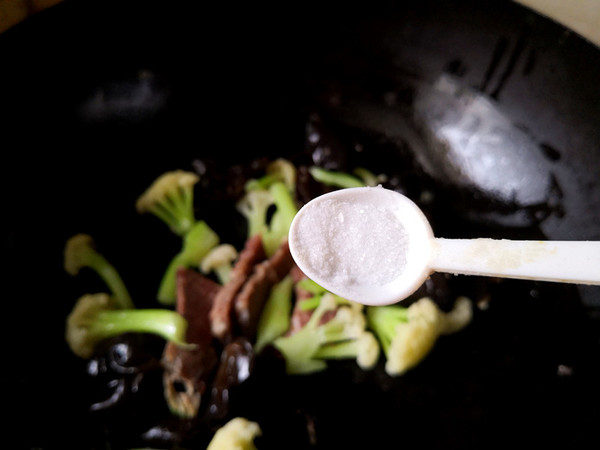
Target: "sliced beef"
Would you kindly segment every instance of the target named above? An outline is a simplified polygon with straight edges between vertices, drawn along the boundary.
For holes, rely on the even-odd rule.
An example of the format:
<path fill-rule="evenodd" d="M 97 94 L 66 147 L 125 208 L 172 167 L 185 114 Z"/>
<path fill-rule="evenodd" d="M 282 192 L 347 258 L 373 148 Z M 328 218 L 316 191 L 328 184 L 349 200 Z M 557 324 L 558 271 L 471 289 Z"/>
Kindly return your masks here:
<path fill-rule="evenodd" d="M 214 300 L 222 288 L 219 284 L 197 272 L 193 270 L 181 268 L 177 273 L 177 298 L 176 309 L 188 322 L 188 329 L 186 335 L 187 342 L 196 345 L 193 349 L 181 347 L 169 342 L 165 347 L 162 358 L 162 362 L 164 366 L 164 386 L 166 397 L 171 408 L 183 416 L 192 417 L 196 415 L 213 373 L 217 366 L 219 357 L 213 342 L 213 337 L 210 331 L 210 320 L 209 316 Z"/>
<path fill-rule="evenodd" d="M 252 273 L 236 297 L 234 302 L 234 306 L 236 321 L 242 335 L 253 341 L 255 336 L 258 320 L 264 304 L 270 293 L 272 287 L 286 276 L 294 265 L 294 262 L 290 252 L 288 243 L 286 240 L 270 258 L 263 261 L 256 265 Z"/>
<path fill-rule="evenodd" d="M 252 272 L 255 265 L 264 259 L 265 255 L 262 243 L 262 239 L 260 235 L 255 235 L 247 240 L 244 247 L 240 253 L 238 258 L 233 267 L 228 281 L 221 289 L 215 298 L 214 303 L 210 312 L 210 329 L 213 335 L 223 342 L 227 342 L 231 340 L 233 335 L 233 308 L 234 300 Z"/>
<path fill-rule="evenodd" d="M 176 309 L 188 322 L 187 340 L 197 346 L 191 350 L 168 343 L 163 354 L 165 394 L 171 408 L 186 417 L 197 417 L 201 406 L 212 416 L 227 408 L 227 396 L 230 388 L 240 383 L 251 373 L 254 356 L 252 346 L 260 313 L 273 285 L 280 281 L 289 273 L 294 263 L 286 241 L 269 259 L 265 257 L 261 236 L 256 236 L 248 239 L 232 269 L 230 278 L 224 286 L 192 269 L 180 269 L 177 274 L 177 302 Z M 207 406 L 204 398 L 210 394 L 210 401 Z"/>

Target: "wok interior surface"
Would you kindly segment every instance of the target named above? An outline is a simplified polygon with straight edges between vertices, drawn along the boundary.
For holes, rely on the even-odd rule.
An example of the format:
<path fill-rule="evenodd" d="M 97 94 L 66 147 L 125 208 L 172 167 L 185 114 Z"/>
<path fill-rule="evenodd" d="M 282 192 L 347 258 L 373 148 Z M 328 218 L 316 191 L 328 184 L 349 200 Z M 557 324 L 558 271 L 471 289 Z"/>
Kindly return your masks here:
<path fill-rule="evenodd" d="M 424 189 L 436 193 L 430 212 L 437 235 L 447 237 L 492 237 L 593 240 L 599 239 L 600 95 L 600 54 L 598 49 L 557 25 L 511 2 L 373 2 L 358 6 L 298 2 L 270 7 L 246 4 L 231 8 L 212 5 L 187 9 L 155 2 L 68 1 L 40 14 L 0 36 L 0 47 L 5 59 L 1 80 L 5 159 L 3 181 L 8 203 L 2 240 L 7 267 L 4 383 L 10 415 L 5 434 L 32 448 L 112 448 L 140 445 L 139 435 L 155 426 L 170 427 L 158 380 L 148 377 L 138 395 L 121 409 L 91 413 L 87 409 L 99 393 L 85 374 L 85 363 L 71 355 L 63 340 L 64 320 L 84 286 L 93 286 L 93 277 L 74 280 L 61 269 L 65 239 L 78 232 L 90 233 L 113 260 L 136 297 L 152 302 L 155 284 L 176 242 L 155 243 L 163 229 L 135 213 L 135 199 L 156 176 L 169 169 L 191 169 L 195 160 L 211 161 L 215 181 L 231 167 L 262 157 L 312 158 L 315 163 L 343 170 L 359 164 L 402 178 L 412 194 Z M 268 360 L 257 362 L 255 375 L 231 395 L 231 413 L 257 420 L 263 429 L 258 448 L 329 448 L 389 445 L 426 445 L 450 448 L 498 448 L 515 443 L 587 448 L 594 444 L 600 411 L 598 310 L 600 303 L 597 289 L 556 284 L 459 278 L 452 283 L 476 299 L 491 298 L 467 329 L 438 343 L 433 353 L 415 370 L 393 379 L 380 368 L 368 373 L 345 363 L 333 364 L 327 372 L 308 377 L 286 377 Z M 448 127 L 477 136 L 497 160 L 482 178 L 477 165 L 461 170 L 452 165 L 469 155 L 470 147 L 448 138 Z M 327 146 L 307 152 L 306 126 L 316 112 L 324 121 Z M 233 216 L 208 198 L 198 212 L 233 233 Z M 513 182 L 520 190 L 498 195 L 493 177 Z M 191 443 L 201 446 L 207 440 L 207 429 L 190 433 Z M 503 155 L 518 159 L 499 174 Z M 502 154 L 489 135 L 513 150 Z M 188 424 L 171 425 L 179 433 Z"/>

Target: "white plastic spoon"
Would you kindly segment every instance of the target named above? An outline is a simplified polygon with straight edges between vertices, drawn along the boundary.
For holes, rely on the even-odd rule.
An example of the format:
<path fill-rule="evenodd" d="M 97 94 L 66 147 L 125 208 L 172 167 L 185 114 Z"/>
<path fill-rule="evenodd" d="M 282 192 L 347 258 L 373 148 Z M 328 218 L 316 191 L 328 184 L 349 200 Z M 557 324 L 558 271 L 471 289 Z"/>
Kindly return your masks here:
<path fill-rule="evenodd" d="M 438 272 L 595 285 L 600 284 L 600 241 L 523 241 L 486 239 L 446 239 L 434 237 L 432 229 L 425 216 L 415 203 L 399 193 L 380 187 L 360 187 L 337 190 L 314 199 L 301 208 L 292 223 L 289 234 L 289 244 L 292 256 L 299 267 L 307 276 L 328 290 L 345 298 L 367 305 L 382 305 L 395 303 L 406 298 L 418 289 L 432 272 Z"/>

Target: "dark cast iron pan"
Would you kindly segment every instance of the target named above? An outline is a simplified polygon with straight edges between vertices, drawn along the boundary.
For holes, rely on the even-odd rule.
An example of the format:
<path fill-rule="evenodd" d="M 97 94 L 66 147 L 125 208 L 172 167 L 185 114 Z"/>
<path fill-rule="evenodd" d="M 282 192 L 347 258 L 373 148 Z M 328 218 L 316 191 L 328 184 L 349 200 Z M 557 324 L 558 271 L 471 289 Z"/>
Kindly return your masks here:
<path fill-rule="evenodd" d="M 219 170 L 263 156 L 290 156 L 306 150 L 307 123 L 316 111 L 334 137 L 312 154 L 314 163 L 344 169 L 354 161 L 369 161 L 375 170 L 415 177 L 437 194 L 431 212 L 437 235 L 448 237 L 499 237 L 589 240 L 600 239 L 600 51 L 580 36 L 510 1 L 305 2 L 189 5 L 177 2 L 66 0 L 0 35 L 0 104 L 3 141 L 3 366 L 4 440 L 25 448 L 118 448 L 134 444 L 170 447 L 168 443 L 137 442 L 133 436 L 162 418 L 161 396 L 145 397 L 117 418 L 108 413 L 92 414 L 88 410 L 91 395 L 83 364 L 69 352 L 63 340 L 64 320 L 83 285 L 94 278 L 75 281 L 61 269 L 64 240 L 78 232 L 91 233 L 141 297 L 149 298 L 154 288 L 147 282 L 161 275 L 162 265 L 141 269 L 144 260 L 167 261 L 175 242 L 153 247 L 159 226 L 139 217 L 132 206 L 143 188 L 161 172 L 176 168 L 190 169 L 194 160 L 209 159 Z M 324 374 L 293 380 L 263 372 L 237 394 L 236 411 L 262 423 L 261 448 L 380 448 L 389 447 L 499 448 L 516 443 L 588 448 L 597 441 L 596 425 L 600 419 L 599 290 L 542 282 L 487 283 L 481 291 L 495 298 L 464 332 L 445 339 L 420 367 L 394 380 L 379 370 L 365 373 L 343 363 Z M 230 222 L 226 212 L 205 211 L 225 226 Z"/>

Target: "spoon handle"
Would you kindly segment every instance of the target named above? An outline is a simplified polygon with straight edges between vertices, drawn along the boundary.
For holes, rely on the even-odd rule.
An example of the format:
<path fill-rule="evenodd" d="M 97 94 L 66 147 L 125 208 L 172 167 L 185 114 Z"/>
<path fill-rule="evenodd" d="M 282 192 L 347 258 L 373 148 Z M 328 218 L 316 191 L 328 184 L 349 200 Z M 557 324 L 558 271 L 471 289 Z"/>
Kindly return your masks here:
<path fill-rule="evenodd" d="M 452 239 L 434 238 L 431 265 L 433 271 L 457 274 L 487 276 L 595 285 L 600 285 L 600 241 L 544 241 L 477 239 Z"/>

